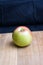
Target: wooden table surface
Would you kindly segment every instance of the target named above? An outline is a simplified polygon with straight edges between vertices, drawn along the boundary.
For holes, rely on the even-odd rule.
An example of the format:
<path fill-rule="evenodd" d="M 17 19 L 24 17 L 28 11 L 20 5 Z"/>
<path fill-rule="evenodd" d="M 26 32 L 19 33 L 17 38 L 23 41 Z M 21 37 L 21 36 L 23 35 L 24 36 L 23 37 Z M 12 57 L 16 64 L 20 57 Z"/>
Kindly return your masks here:
<path fill-rule="evenodd" d="M 34 31 L 32 32 L 33 36 L 33 40 L 30 46 L 23 48 L 19 48 L 14 45 L 13 46 L 12 37 L 12 33 L 6 33 L 0 34 L 0 65 L 43 65 L 43 31 Z"/>

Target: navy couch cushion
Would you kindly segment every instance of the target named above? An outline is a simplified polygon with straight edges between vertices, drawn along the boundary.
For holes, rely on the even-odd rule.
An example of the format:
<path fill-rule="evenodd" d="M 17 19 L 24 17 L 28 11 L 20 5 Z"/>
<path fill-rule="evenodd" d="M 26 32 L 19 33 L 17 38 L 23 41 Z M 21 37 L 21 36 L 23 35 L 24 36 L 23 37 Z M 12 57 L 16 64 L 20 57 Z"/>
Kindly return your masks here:
<path fill-rule="evenodd" d="M 42 1 L 38 0 L 0 0 L 0 26 L 1 24 L 4 25 L 13 25 L 26 24 L 42 24 L 43 22 L 43 1 L 41 0 Z"/>

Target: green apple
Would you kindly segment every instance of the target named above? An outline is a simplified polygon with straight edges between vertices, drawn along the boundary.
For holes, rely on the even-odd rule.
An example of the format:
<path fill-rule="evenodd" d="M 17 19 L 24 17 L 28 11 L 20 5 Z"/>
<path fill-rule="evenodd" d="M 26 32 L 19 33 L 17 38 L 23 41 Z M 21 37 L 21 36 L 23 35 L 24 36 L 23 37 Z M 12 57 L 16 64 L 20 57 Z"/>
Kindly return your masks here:
<path fill-rule="evenodd" d="M 13 32 L 12 37 L 15 45 L 16 44 L 18 46 L 23 47 L 31 44 L 32 40 L 32 34 L 30 30 L 30 29 L 25 26 L 20 26 L 16 28 Z"/>

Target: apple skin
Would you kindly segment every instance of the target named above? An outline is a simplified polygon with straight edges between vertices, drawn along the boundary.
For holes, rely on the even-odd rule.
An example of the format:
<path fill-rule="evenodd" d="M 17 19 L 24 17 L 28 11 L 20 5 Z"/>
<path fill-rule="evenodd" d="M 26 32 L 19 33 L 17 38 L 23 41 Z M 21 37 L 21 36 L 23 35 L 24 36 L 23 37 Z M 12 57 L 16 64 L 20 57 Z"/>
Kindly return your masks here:
<path fill-rule="evenodd" d="M 28 28 L 25 26 L 20 26 L 18 27 L 13 31 L 12 36 L 14 43 L 15 44 L 18 46 L 22 47 L 30 45 L 32 41 L 32 33 L 29 28 Z"/>

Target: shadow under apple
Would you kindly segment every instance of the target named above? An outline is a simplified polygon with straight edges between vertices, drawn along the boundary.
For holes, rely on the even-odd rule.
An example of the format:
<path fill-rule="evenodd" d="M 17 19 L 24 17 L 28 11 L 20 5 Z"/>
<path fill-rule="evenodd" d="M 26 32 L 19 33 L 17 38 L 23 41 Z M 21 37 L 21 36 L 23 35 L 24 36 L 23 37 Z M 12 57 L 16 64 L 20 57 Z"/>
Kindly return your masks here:
<path fill-rule="evenodd" d="M 10 47 L 17 48 L 25 48 L 29 46 L 30 46 L 30 44 L 26 46 L 17 46 L 12 40 L 9 45 Z"/>

